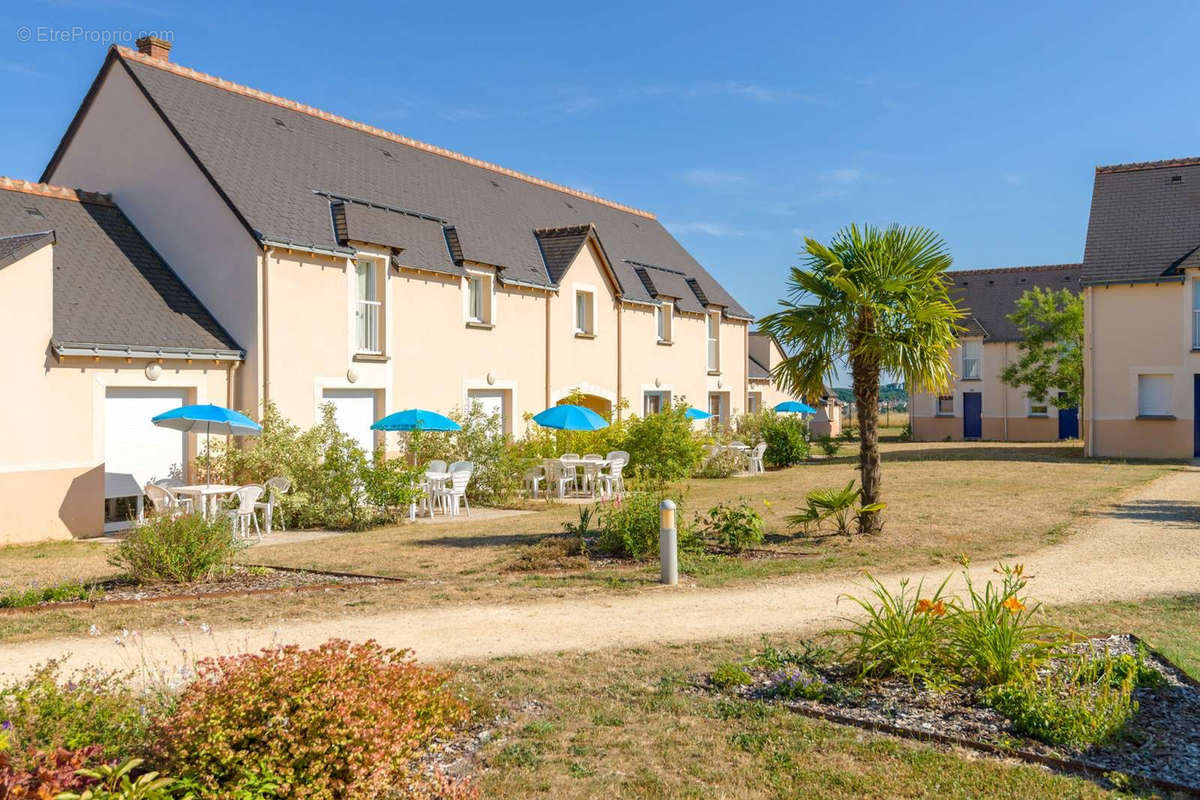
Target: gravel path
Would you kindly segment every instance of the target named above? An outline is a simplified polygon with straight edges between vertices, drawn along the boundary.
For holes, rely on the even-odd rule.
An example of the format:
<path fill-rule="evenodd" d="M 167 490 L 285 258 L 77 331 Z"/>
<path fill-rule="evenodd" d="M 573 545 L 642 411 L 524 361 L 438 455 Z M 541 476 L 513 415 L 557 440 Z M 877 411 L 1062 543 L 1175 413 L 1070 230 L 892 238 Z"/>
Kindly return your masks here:
<path fill-rule="evenodd" d="M 369 616 L 288 622 L 283 630 L 256 628 L 225 629 L 204 633 L 188 628 L 182 636 L 158 632 L 118 645 L 111 636 L 48 640 L 0 646 L 0 677 L 25 674 L 34 664 L 69 653 L 68 665 L 133 666 L 132 662 L 179 663 L 181 646 L 189 649 L 188 657 L 239 652 L 282 642 L 314 646 L 334 636 L 354 640 L 376 639 L 388 646 L 413 648 L 420 659 L 431 661 L 636 646 L 658 642 L 681 642 L 780 632 L 800 633 L 827 628 L 851 608 L 835 604 L 840 593 L 855 590 L 851 580 L 818 576 L 795 576 L 732 589 L 661 588 L 630 595 L 510 605 L 471 605 L 420 609 Z M 1100 511 L 1065 542 L 1008 561 L 1025 563 L 1033 597 L 1047 604 L 1133 600 L 1157 594 L 1195 592 L 1200 586 L 1200 469 L 1189 468 L 1167 474 Z M 913 580 L 940 581 L 947 571 L 941 567 L 926 575 L 912 574 Z M 993 564 L 973 567 L 985 581 Z M 903 575 L 888 575 L 884 583 L 895 584 Z"/>

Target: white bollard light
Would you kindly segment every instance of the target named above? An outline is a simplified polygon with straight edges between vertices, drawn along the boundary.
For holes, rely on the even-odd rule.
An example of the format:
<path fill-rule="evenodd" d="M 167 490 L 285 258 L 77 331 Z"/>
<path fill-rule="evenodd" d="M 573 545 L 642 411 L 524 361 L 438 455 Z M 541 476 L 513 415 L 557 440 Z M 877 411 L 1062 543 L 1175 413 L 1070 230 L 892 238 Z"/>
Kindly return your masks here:
<path fill-rule="evenodd" d="M 676 504 L 671 499 L 665 499 L 660 504 L 660 534 L 659 538 L 661 571 L 660 583 L 668 585 L 676 585 L 678 581 L 678 560 L 676 518 Z"/>

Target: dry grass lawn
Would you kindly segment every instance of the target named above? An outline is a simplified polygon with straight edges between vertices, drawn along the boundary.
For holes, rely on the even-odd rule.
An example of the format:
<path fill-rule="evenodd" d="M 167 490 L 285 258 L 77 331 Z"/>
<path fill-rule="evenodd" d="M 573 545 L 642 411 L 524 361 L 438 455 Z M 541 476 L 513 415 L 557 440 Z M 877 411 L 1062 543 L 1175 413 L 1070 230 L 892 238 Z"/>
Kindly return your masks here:
<path fill-rule="evenodd" d="M 944 443 L 885 444 L 884 497 L 888 504 L 884 533 L 873 538 L 801 537 L 783 522 L 810 489 L 844 484 L 856 477 L 854 447 L 845 445 L 842 456 L 760 476 L 687 481 L 685 503 L 688 517 L 719 502 L 744 498 L 767 518 L 768 541 L 762 553 L 749 558 L 693 557 L 684 559 L 684 579 L 706 587 L 805 572 L 850 572 L 865 567 L 889 570 L 951 564 L 960 553 L 978 561 L 1022 554 L 1069 535 L 1072 523 L 1120 493 L 1162 474 L 1170 465 L 1083 460 L 1078 444 L 1020 445 Z M 554 503 L 531 514 L 433 525 L 412 524 L 246 551 L 242 560 L 286 566 L 380 574 L 405 579 L 404 583 L 305 593 L 56 610 L 34 610 L 0 616 L 0 641 L 82 633 L 93 623 L 105 630 L 123 627 L 142 630 L 176 623 L 180 618 L 224 624 L 285 624 L 287 619 L 383 611 L 391 608 L 500 601 L 521 602 L 559 596 L 639 590 L 657 580 L 657 565 L 618 563 L 592 568 L 546 556 L 546 542 L 562 537 L 562 523 L 576 519 L 578 507 Z M 60 543 L 0 549 L 0 581 L 18 587 L 111 575 L 105 558 L 112 544 Z"/>
<path fill-rule="evenodd" d="M 482 751 L 477 777 L 485 796 L 494 798 L 557 797 L 650 798 L 932 797 L 945 798 L 1001 797 L 1082 798 L 1109 796 L 1109 791 L 1085 779 L 1055 774 L 1041 768 L 814 721 L 766 705 L 705 694 L 691 689 L 692 679 L 723 661 L 743 659 L 761 647 L 761 642 L 744 640 L 532 658 L 497 659 L 458 667 L 475 688 L 510 710 L 511 719 Z M 1140 602 L 1051 609 L 1051 621 L 1091 633 L 1135 632 L 1200 677 L 1200 597 L 1196 595 Z M 798 641 L 776 640 L 773 645 L 796 647 Z"/>

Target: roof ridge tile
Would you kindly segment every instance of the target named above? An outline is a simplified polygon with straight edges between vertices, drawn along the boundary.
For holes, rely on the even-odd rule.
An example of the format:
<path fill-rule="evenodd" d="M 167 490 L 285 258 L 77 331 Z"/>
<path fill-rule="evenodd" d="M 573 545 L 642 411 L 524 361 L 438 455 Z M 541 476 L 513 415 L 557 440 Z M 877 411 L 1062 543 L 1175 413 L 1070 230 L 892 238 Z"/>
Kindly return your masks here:
<path fill-rule="evenodd" d="M 115 206 L 111 196 L 106 194 L 43 183 L 38 183 L 0 176 L 0 190 L 12 191 L 51 198 L 83 203 L 90 203 L 98 205 Z"/>
<path fill-rule="evenodd" d="M 1107 165 L 1099 165 L 1095 167 L 1096 174 L 1148 170 L 1175 167 L 1200 165 L 1200 157 L 1183 157 L 1179 158 L 1140 162 L 1135 162 Z"/>

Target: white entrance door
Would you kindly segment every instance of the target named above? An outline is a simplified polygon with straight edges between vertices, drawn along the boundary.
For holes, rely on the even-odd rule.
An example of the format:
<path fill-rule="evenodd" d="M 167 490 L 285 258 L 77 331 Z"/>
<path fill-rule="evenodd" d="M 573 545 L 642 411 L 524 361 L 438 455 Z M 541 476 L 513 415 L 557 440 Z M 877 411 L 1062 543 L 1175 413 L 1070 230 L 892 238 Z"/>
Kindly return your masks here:
<path fill-rule="evenodd" d="M 108 388 L 106 392 L 104 418 L 105 440 L 105 472 L 111 474 L 128 474 L 133 476 L 137 486 L 142 486 L 151 481 L 171 477 L 182 478 L 185 458 L 184 445 L 184 434 L 180 431 L 157 427 L 151 421 L 154 416 L 184 404 L 185 391 L 181 389 Z"/>
<path fill-rule="evenodd" d="M 324 390 L 324 402 L 333 402 L 335 410 L 335 420 L 342 431 L 353 437 L 368 456 L 374 452 L 375 435 L 370 426 L 379 418 L 376 414 L 376 393 L 372 390 Z"/>
<path fill-rule="evenodd" d="M 499 432 L 505 432 L 507 428 L 507 418 L 505 404 L 505 391 L 469 390 L 468 395 L 469 402 L 480 406 L 484 414 L 495 419 Z"/>

